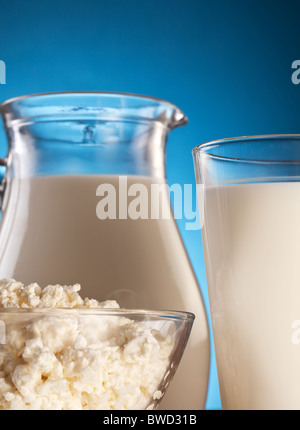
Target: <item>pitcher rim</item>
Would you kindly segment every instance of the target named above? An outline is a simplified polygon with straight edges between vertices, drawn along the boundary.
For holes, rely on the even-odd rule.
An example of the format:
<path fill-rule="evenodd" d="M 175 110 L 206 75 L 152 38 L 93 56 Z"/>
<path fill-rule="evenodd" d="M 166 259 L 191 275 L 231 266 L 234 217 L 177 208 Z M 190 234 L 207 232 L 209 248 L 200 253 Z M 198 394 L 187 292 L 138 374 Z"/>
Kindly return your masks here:
<path fill-rule="evenodd" d="M 38 97 L 42 96 L 61 95 L 82 94 L 91 95 L 95 94 L 104 95 L 113 95 L 128 96 L 136 98 L 148 99 L 166 104 L 171 106 L 177 110 L 180 110 L 176 105 L 172 103 L 161 98 L 136 93 L 132 93 L 113 91 L 104 91 L 90 90 L 88 91 L 80 90 L 78 91 L 68 91 L 40 92 L 36 93 L 26 94 L 19 96 L 9 98 L 0 103 L 0 109 L 8 104 L 14 103 L 16 101 L 23 99 Z"/>
<path fill-rule="evenodd" d="M 188 120 L 187 116 L 184 113 L 177 105 L 164 99 L 158 97 L 135 93 L 126 92 L 110 91 L 88 91 L 81 90 L 77 91 L 65 91 L 43 92 L 39 92 L 30 94 L 26 94 L 19 96 L 9 98 L 0 103 L 0 114 L 6 114 L 6 108 L 13 105 L 17 102 L 29 99 L 36 99 L 44 97 L 61 96 L 84 95 L 89 96 L 104 96 L 113 97 L 115 96 L 120 98 L 125 97 L 142 100 L 148 100 L 163 105 L 170 108 L 174 111 L 175 115 L 173 128 L 183 125 L 187 124 Z"/>

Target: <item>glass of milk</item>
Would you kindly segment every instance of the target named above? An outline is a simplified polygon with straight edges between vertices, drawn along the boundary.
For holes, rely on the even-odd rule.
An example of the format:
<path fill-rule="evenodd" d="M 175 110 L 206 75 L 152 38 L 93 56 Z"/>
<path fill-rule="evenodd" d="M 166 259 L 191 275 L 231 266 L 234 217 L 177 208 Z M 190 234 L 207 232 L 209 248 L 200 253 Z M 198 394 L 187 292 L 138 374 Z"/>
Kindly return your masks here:
<path fill-rule="evenodd" d="M 193 149 L 193 155 L 197 185 L 203 244 L 215 349 L 222 405 L 222 409 L 300 409 L 300 403 L 300 135 L 270 135 L 233 138 L 204 143 Z"/>

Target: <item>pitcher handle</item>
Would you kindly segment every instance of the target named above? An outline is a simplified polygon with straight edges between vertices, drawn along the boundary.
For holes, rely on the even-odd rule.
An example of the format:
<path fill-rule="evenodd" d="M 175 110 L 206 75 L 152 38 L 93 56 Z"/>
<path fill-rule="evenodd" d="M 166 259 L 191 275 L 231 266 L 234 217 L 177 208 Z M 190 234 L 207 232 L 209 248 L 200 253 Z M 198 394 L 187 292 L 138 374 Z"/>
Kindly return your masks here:
<path fill-rule="evenodd" d="M 6 175 L 8 164 L 8 158 L 0 158 L 0 211 L 2 210 L 2 206 L 4 194 L 6 186 Z"/>

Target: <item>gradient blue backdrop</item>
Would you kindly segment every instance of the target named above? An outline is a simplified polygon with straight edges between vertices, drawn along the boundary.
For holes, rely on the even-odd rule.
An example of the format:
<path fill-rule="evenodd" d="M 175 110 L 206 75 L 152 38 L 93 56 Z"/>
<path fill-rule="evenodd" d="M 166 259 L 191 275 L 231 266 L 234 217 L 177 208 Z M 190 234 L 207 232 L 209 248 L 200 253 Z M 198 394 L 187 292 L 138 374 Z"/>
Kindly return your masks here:
<path fill-rule="evenodd" d="M 300 57 L 299 19 L 300 9 L 299 1 L 263 0 L 242 1 L 200 0 L 76 0 L 28 1 L 14 0 L 9 2 L 0 0 L 0 59 L 5 61 L 7 69 L 6 85 L 0 85 L 0 101 L 10 97 L 37 92 L 87 90 L 114 91 L 138 93 L 166 99 L 178 105 L 189 116 L 189 125 L 172 132 L 167 150 L 167 168 L 169 182 L 195 184 L 191 151 L 194 146 L 206 140 L 242 135 L 276 133 L 299 133 L 300 85 L 291 84 L 292 62 Z M 183 219 L 179 224 L 187 249 L 199 280 L 207 308 L 208 302 L 200 231 L 187 231 Z M 207 409 L 220 409 L 220 402 L 215 363 L 213 354 L 207 405 Z M 1 131 L 0 156 L 6 153 L 6 144 Z"/>

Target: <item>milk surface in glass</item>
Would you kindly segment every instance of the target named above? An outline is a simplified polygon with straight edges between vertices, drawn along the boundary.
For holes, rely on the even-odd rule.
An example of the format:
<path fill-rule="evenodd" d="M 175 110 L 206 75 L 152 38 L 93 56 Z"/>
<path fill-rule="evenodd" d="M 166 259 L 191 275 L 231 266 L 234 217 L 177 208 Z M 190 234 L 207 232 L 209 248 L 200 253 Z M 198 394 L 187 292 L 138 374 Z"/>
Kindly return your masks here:
<path fill-rule="evenodd" d="M 203 236 L 205 259 L 215 346 L 222 404 L 222 409 L 300 409 L 300 403 L 300 220 L 300 182 L 271 182 L 221 186 L 205 186 L 203 198 Z"/>

